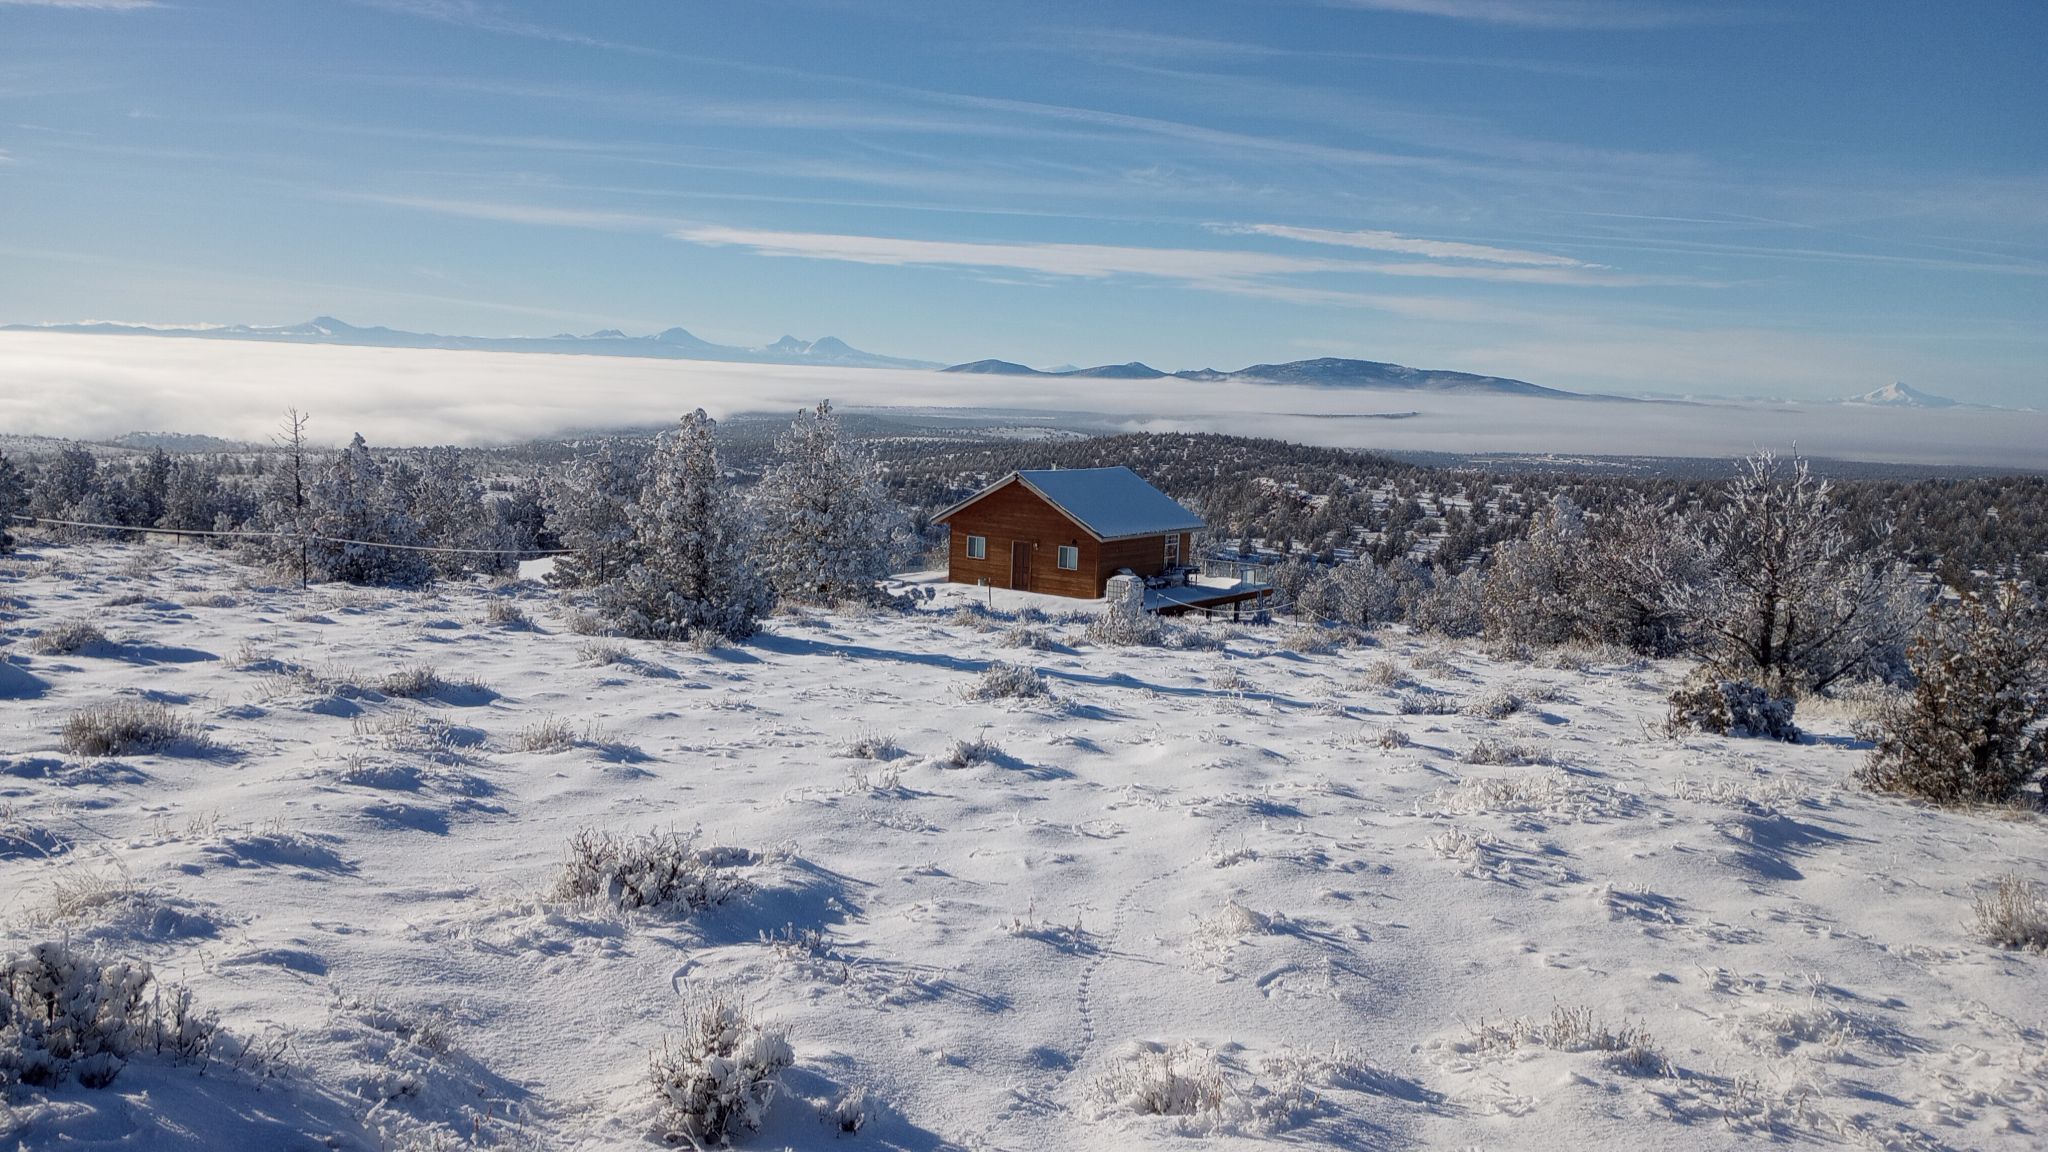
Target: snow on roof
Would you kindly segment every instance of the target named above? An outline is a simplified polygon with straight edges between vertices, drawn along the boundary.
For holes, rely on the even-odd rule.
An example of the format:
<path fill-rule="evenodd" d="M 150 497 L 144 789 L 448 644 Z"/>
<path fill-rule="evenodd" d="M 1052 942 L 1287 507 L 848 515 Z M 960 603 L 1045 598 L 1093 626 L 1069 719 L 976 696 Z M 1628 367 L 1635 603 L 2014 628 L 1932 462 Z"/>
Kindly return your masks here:
<path fill-rule="evenodd" d="M 1128 468 L 1119 466 L 1106 468 L 1021 470 L 935 517 L 944 522 L 1014 478 L 1052 504 L 1101 541 L 1196 530 L 1205 526 L 1199 517 L 1152 486 Z"/>

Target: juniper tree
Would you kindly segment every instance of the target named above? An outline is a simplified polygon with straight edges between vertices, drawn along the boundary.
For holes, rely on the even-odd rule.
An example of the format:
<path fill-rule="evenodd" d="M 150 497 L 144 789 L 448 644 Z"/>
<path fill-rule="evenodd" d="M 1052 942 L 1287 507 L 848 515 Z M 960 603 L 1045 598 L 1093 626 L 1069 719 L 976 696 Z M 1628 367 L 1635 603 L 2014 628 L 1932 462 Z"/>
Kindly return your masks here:
<path fill-rule="evenodd" d="M 1795 457 L 1789 466 L 1764 450 L 1744 462 L 1721 503 L 1698 519 L 1699 541 L 1704 560 L 1702 581 L 1681 591 L 1692 626 L 1697 629 L 1708 662 L 1726 676 L 1755 682 L 1777 694 L 1819 692 L 1851 675 L 1893 672 L 1918 614 L 1910 582 L 1896 565 L 1854 549 L 1827 482 L 1814 479 L 1805 460 Z"/>
<path fill-rule="evenodd" d="M 641 478 L 639 466 L 612 441 L 601 441 L 594 450 L 577 456 L 566 467 L 548 476 L 542 485 L 547 527 L 570 553 L 558 557 L 548 578 L 551 584 L 570 588 L 606 583 L 619 575 L 630 562 L 633 530 L 628 518 L 628 506 L 640 496 Z"/>
<path fill-rule="evenodd" d="M 847 441 L 828 400 L 799 415 L 776 443 L 776 459 L 763 476 L 753 497 L 763 533 L 759 548 L 762 572 L 782 599 L 819 603 L 873 595 L 875 582 L 888 574 L 899 518 L 882 487 L 878 463 L 869 454 Z"/>
<path fill-rule="evenodd" d="M 2010 581 L 1987 592 L 1965 591 L 1957 601 L 1937 603 L 1929 612 L 1925 628 L 1912 647 L 1908 658 L 1917 682 L 1912 695 L 1881 713 L 1882 733 L 1863 771 L 1864 782 L 1880 790 L 1909 792 L 1945 804 L 2008 801 L 2048 769 L 2048 731 L 2038 727 L 2048 716 L 2048 611 Z"/>
<path fill-rule="evenodd" d="M 25 515 L 29 506 L 29 496 L 26 478 L 22 472 L 4 453 L 0 453 L 0 553 L 9 550 L 15 541 L 12 532 L 16 527 L 16 517 Z"/>
<path fill-rule="evenodd" d="M 332 460 L 313 485 L 308 498 L 310 555 L 316 573 L 325 579 L 361 584 L 420 584 L 431 578 L 431 569 L 421 552 L 381 545 L 418 546 L 421 542 L 418 527 L 387 480 L 383 464 L 369 451 L 363 437 L 356 433 L 349 446 Z"/>
<path fill-rule="evenodd" d="M 411 510 L 422 538 L 435 547 L 472 550 L 492 547 L 492 523 L 485 511 L 482 486 L 458 448 L 431 448 L 423 454 L 411 492 Z M 460 551 L 426 554 L 437 576 L 459 576 L 471 570 L 494 570 L 493 557 Z"/>
<path fill-rule="evenodd" d="M 660 639 L 684 639 L 700 631 L 735 640 L 751 635 L 771 599 L 748 558 L 746 530 L 720 468 L 713 440 L 715 422 L 699 408 L 682 418 L 678 428 L 661 434 L 647 462 L 640 497 L 626 510 L 634 565 L 604 588 L 601 600 L 616 627 L 627 636 Z"/>
<path fill-rule="evenodd" d="M 1485 632 L 1489 637 L 1525 644 L 1554 644 L 1581 637 L 1584 625 L 1587 557 L 1586 531 L 1581 513 L 1563 495 L 1534 517 L 1527 537 L 1502 546 L 1488 568 L 1480 600 Z"/>

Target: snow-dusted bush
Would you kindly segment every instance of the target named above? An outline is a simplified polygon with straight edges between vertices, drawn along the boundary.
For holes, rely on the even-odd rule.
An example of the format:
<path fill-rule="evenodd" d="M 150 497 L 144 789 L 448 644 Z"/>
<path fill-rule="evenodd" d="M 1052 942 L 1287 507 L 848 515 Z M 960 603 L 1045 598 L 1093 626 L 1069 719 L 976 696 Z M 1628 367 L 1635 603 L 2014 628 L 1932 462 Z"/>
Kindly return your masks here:
<path fill-rule="evenodd" d="M 64 941 L 36 943 L 22 952 L 0 955 L 0 1090 L 14 1083 L 51 1087 L 73 1078 L 89 1089 L 111 1085 L 131 1057 L 146 1050 L 184 1059 L 204 1059 L 215 1031 L 214 1018 L 194 1011 L 187 991 L 176 986 L 151 995 L 152 973 L 149 964 L 138 960 L 108 960 L 84 954 Z"/>
<path fill-rule="evenodd" d="M 502 600 L 494 600 L 487 607 L 486 620 L 490 625 L 515 630 L 530 630 L 532 626 L 532 619 L 518 604 Z"/>
<path fill-rule="evenodd" d="M 1523 1017 L 1496 1023 L 1480 1020 L 1466 1040 L 1452 1045 L 1453 1050 L 1483 1056 L 1507 1055 L 1533 1045 L 1563 1052 L 1600 1052 L 1609 1054 L 1609 1063 L 1619 1070 L 1642 1076 L 1669 1076 L 1671 1067 L 1647 1029 L 1638 1024 L 1610 1025 L 1589 1006 L 1568 1006 L 1559 1004 L 1546 1021 Z"/>
<path fill-rule="evenodd" d="M 1392 689 L 1407 686 L 1411 683 L 1407 676 L 1407 669 L 1397 661 L 1383 657 L 1370 661 L 1351 681 L 1349 686 L 1359 689 Z"/>
<path fill-rule="evenodd" d="M 16 542 L 12 532 L 15 528 L 14 517 L 27 514 L 30 502 L 26 478 L 20 469 L 4 453 L 0 453 L 0 555 L 8 552 Z"/>
<path fill-rule="evenodd" d="M 165 751 L 175 747 L 198 748 L 205 744 L 204 732 L 195 722 L 180 716 L 161 703 L 153 701 L 125 700 L 108 705 L 86 709 L 67 718 L 60 736 L 63 748 L 78 755 L 115 757 Z"/>
<path fill-rule="evenodd" d="M 659 1113 L 657 1126 L 666 1139 L 700 1148 L 728 1143 L 739 1130 L 759 1128 L 779 1090 L 781 1073 L 795 1062 L 794 1052 L 782 1031 L 756 1022 L 739 1002 L 715 996 L 687 1007 L 680 1035 L 667 1039 L 652 1057 L 649 1076 Z"/>
<path fill-rule="evenodd" d="M 893 546 L 904 518 L 886 494 L 879 465 L 870 453 L 846 439 L 828 401 L 800 414 L 776 443 L 776 458 L 753 491 L 751 502 L 760 519 L 759 570 L 780 598 L 805 603 L 823 604 L 875 598 L 877 582 L 890 572 Z"/>
<path fill-rule="evenodd" d="M 1086 638 L 1093 643 L 1106 646 L 1130 646 L 1156 643 L 1161 627 L 1156 616 L 1144 609 L 1144 583 L 1135 577 L 1120 574 L 1110 578 L 1105 587 L 1106 604 L 1103 612 L 1089 623 L 1085 631 Z"/>
<path fill-rule="evenodd" d="M 69 655 L 107 644 L 107 637 L 97 626 L 86 620 L 71 620 L 57 623 L 43 630 L 30 641 L 29 648 L 33 653 L 54 655 Z"/>
<path fill-rule="evenodd" d="M 1046 683 L 1037 670 L 1028 666 L 997 662 L 985 668 L 975 683 L 963 691 L 963 695 L 969 700 L 986 701 L 1041 698 L 1049 694 Z"/>
<path fill-rule="evenodd" d="M 716 847 L 698 848 L 694 836 L 674 832 L 628 835 L 582 830 L 569 840 L 564 860 L 550 890 L 550 898 L 562 901 L 599 901 L 620 909 L 676 910 L 687 913 L 715 905 L 751 890 L 749 882 L 736 870 L 753 859 L 752 853 L 742 849 Z"/>
<path fill-rule="evenodd" d="M 1279 638 L 1278 644 L 1281 648 L 1305 655 L 1325 654 L 1334 650 L 1345 641 L 1344 633 L 1316 623 L 1302 623 L 1291 628 Z"/>
<path fill-rule="evenodd" d="M 1052 637 L 1042 628 L 1019 622 L 1005 630 L 998 639 L 998 643 L 1005 647 L 1020 648 L 1031 650 L 1045 650 L 1055 646 Z"/>
<path fill-rule="evenodd" d="M 1467 716 L 1492 720 L 1500 720 L 1522 711 L 1526 703 L 1522 696 L 1504 687 L 1493 687 L 1471 698 L 1465 704 L 1463 710 Z"/>
<path fill-rule="evenodd" d="M 1148 1043 L 1139 1045 L 1095 1082 L 1096 1093 L 1111 1105 L 1133 1114 L 1155 1116 L 1188 1116 L 1221 1111 L 1227 1089 L 1222 1072 L 1211 1054 L 1188 1043 L 1170 1045 Z"/>
<path fill-rule="evenodd" d="M 1937 605 L 1909 657 L 1917 682 L 1910 696 L 1880 705 L 1877 744 L 1861 774 L 1872 788 L 1913 794 L 1944 804 L 2010 801 L 2048 768 L 2048 730 L 2038 726 L 2048 715 L 2048 614 L 2015 585 L 2007 584 L 1986 594 L 1968 593 L 1953 605 Z"/>
<path fill-rule="evenodd" d="M 961 739 L 953 742 L 946 753 L 938 759 L 941 764 L 956 769 L 963 769 L 984 763 L 990 763 L 1002 755 L 1000 747 L 984 735 L 971 739 Z"/>
<path fill-rule="evenodd" d="M 678 428 L 662 434 L 648 462 L 646 485 L 628 513 L 637 563 L 601 592 L 607 614 L 623 634 L 639 638 L 679 640 L 701 633 L 724 639 L 742 639 L 753 634 L 771 599 L 767 587 L 756 574 L 748 553 L 747 530 L 734 505 L 713 444 L 714 422 L 699 408 L 683 418 Z"/>
<path fill-rule="evenodd" d="M 1974 904 L 1976 931 L 1987 940 L 2003 948 L 2048 951 L 2048 899 L 2040 884 L 2017 874 L 2008 874 L 2000 877 L 1996 888 L 1988 894 L 1978 894 Z"/>
<path fill-rule="evenodd" d="M 1396 707 L 1400 715 L 1448 715 L 1457 712 L 1457 702 L 1455 697 L 1446 694 L 1423 690 L 1404 692 L 1397 697 Z"/>
<path fill-rule="evenodd" d="M 1395 750 L 1411 746 L 1413 740 L 1406 731 L 1391 725 L 1383 725 L 1371 731 L 1369 735 L 1370 741 L 1383 750 Z"/>
<path fill-rule="evenodd" d="M 621 644 L 602 641 L 590 641 L 579 646 L 577 652 L 579 662 L 591 666 L 630 665 L 638 662 L 632 650 Z"/>
<path fill-rule="evenodd" d="M 1484 628 L 1483 594 L 1486 577 L 1475 567 L 1453 574 L 1437 573 L 1430 583 L 1411 594 L 1406 606 L 1406 621 L 1418 630 L 1456 639 L 1480 635 Z"/>
<path fill-rule="evenodd" d="M 1672 732 L 1689 730 L 1728 736 L 1765 738 L 1797 743 L 1801 735 L 1794 722 L 1795 702 L 1790 697 L 1775 697 L 1756 684 L 1722 678 L 1706 667 L 1698 668 L 1670 695 L 1666 726 Z"/>

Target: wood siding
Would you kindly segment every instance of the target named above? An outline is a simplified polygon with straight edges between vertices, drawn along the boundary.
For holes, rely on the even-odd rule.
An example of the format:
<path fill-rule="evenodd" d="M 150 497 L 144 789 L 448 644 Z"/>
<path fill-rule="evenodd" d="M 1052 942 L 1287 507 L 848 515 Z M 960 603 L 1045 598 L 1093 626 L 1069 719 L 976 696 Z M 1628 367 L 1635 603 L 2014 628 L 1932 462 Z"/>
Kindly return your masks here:
<path fill-rule="evenodd" d="M 1022 543 L 1031 547 L 1029 591 L 1085 599 L 1101 598 L 1109 578 L 1126 568 L 1141 576 L 1154 576 L 1165 570 L 1165 534 L 1099 543 L 1070 518 L 1015 479 L 947 519 L 950 530 L 948 580 L 968 584 L 986 583 L 999 588 L 1014 588 L 1015 545 Z M 1062 544 L 1077 548 L 1079 559 L 1076 570 L 1057 568 L 1057 550 Z M 985 537 L 987 543 L 984 559 L 969 558 L 966 545 L 969 535 Z M 1187 564 L 1192 548 L 1192 533 L 1180 533 L 1180 561 Z"/>
<path fill-rule="evenodd" d="M 1013 547 L 1019 542 L 1031 546 L 1030 591 L 1079 598 L 1100 598 L 1104 578 L 1099 572 L 1098 543 L 1068 517 L 1014 479 L 950 518 L 949 579 L 959 583 L 973 584 L 985 582 L 999 588 L 1012 588 Z M 1057 568 L 1057 548 L 1062 544 L 1077 547 L 1079 567 L 1070 571 Z M 978 560 L 967 557 L 965 540 L 972 534 L 987 538 L 986 557 Z"/>

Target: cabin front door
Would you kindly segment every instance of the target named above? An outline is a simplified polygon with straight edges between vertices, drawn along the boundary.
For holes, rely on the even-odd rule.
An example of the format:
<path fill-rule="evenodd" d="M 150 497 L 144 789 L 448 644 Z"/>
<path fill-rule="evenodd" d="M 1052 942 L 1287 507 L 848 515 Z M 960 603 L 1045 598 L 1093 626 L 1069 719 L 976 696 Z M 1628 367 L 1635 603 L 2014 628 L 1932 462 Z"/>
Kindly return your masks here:
<path fill-rule="evenodd" d="M 1027 542 L 1013 542 L 1011 582 L 1010 586 L 1013 590 L 1030 591 L 1030 574 L 1033 545 Z"/>

